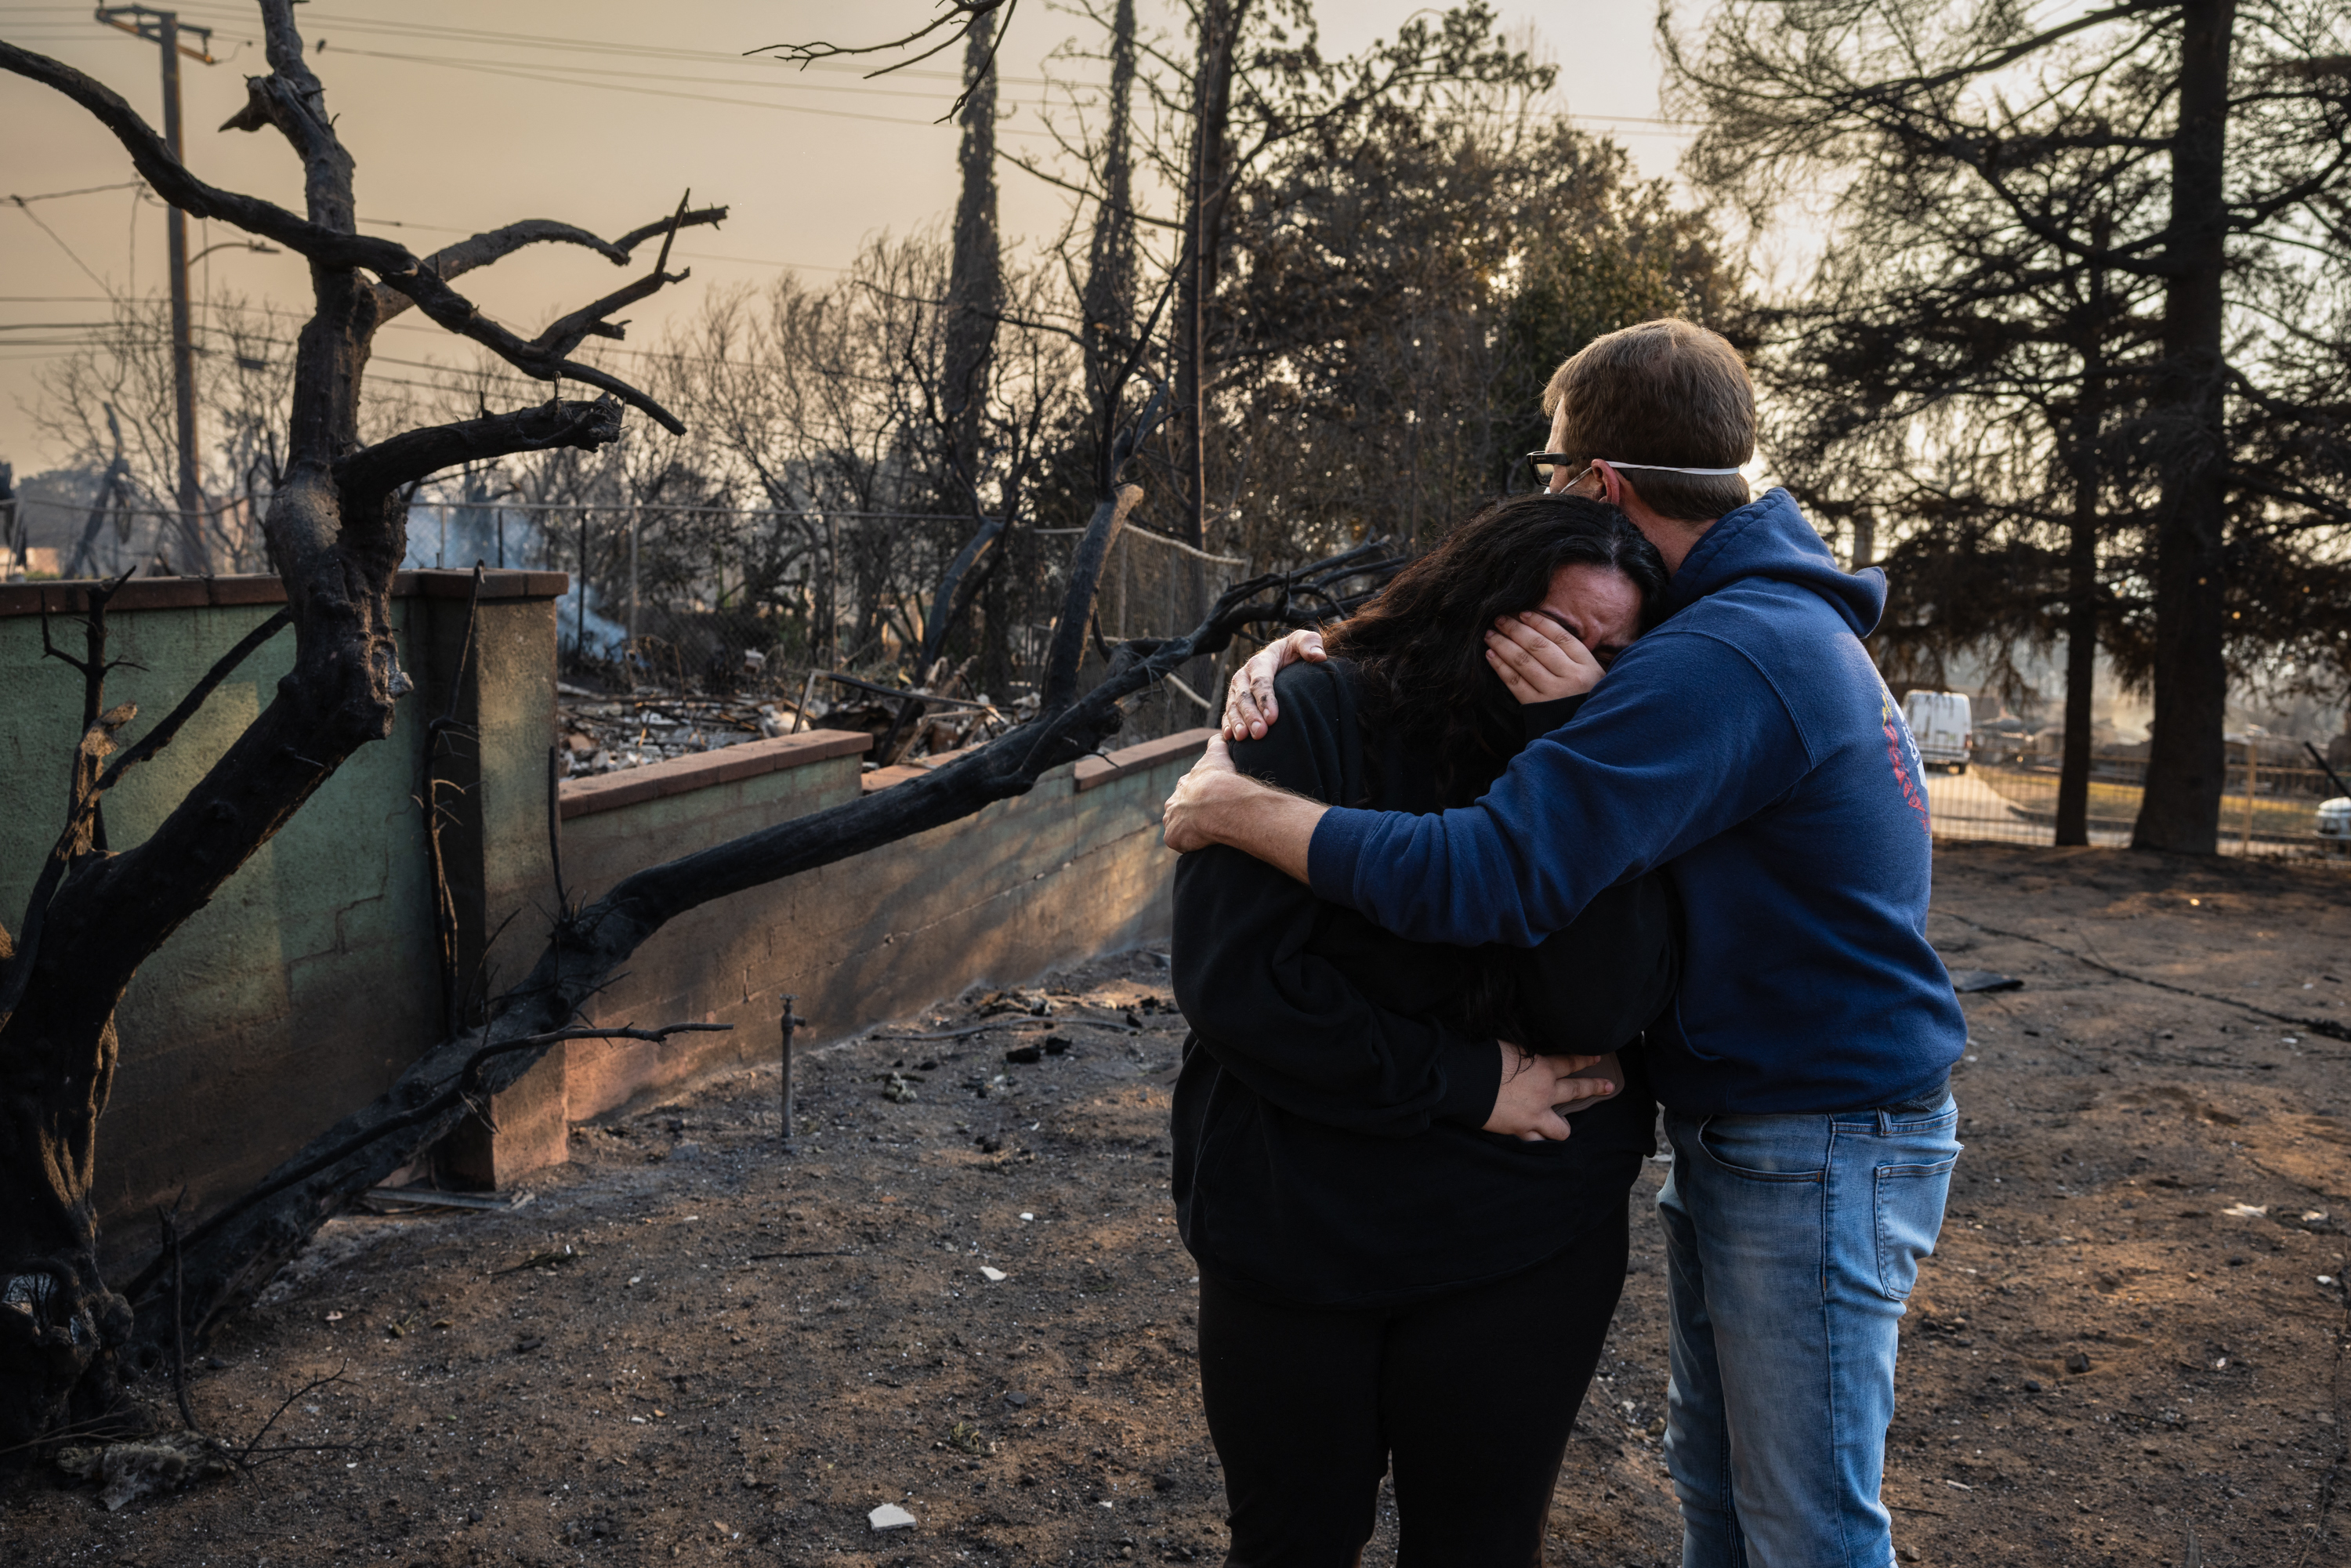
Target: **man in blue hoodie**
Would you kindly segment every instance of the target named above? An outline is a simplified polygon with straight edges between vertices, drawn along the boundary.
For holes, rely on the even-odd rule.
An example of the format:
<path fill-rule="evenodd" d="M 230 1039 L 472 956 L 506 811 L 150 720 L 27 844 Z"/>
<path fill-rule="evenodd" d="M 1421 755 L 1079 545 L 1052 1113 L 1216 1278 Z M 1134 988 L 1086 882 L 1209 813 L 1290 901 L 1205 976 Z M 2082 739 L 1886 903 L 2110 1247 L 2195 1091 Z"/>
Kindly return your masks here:
<path fill-rule="evenodd" d="M 1887 1568 L 1891 1520 L 1878 1499 L 1902 1304 L 1938 1235 L 1958 1144 L 1948 1072 L 1964 1047 L 1965 1022 L 1924 929 L 1931 876 L 1927 800 L 1912 737 L 1860 641 L 1882 612 L 1883 573 L 1844 573 L 1784 490 L 1750 501 L 1737 469 L 1752 455 L 1754 404 L 1743 365 L 1727 341 L 1684 322 L 1657 320 L 1599 339 L 1562 366 L 1549 388 L 1551 485 L 1606 496 L 1660 549 L 1671 571 L 1669 620 L 1620 654 L 1572 723 L 1530 747 L 1475 806 L 1424 817 L 1342 810 L 1278 793 L 1233 771 L 1220 738 L 1166 803 L 1167 842 L 1181 852 L 1220 841 L 1259 856 L 1399 935 L 1432 942 L 1531 944 L 1571 923 L 1596 892 L 1655 866 L 1667 867 L 1684 908 L 1686 975 L 1677 1003 L 1647 1033 L 1647 1057 L 1675 1158 L 1658 1203 L 1668 1241 L 1672 1376 L 1666 1448 L 1685 1521 L 1684 1568 Z M 1590 659 L 1562 630 L 1531 618 L 1497 629 L 1496 665 Z M 1286 657 L 1320 655 L 1303 633 L 1253 661 L 1254 700 L 1237 705 L 1243 724 L 1273 722 L 1270 673 Z"/>

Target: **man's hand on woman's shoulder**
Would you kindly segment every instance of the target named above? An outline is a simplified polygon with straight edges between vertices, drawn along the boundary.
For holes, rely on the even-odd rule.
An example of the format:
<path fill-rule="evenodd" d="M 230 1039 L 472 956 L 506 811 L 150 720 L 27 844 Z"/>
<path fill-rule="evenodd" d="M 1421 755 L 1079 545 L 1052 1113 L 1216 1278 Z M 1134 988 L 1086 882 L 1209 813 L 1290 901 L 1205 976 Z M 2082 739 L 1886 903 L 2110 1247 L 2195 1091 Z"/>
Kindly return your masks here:
<path fill-rule="evenodd" d="M 1279 716 L 1274 683 L 1280 669 L 1294 661 L 1321 662 L 1327 657 L 1321 632 L 1311 629 L 1293 632 L 1254 653 L 1232 677 L 1221 727 L 1226 739 L 1262 738 Z"/>
<path fill-rule="evenodd" d="M 1260 782 L 1238 772 L 1221 732 L 1211 737 L 1203 754 L 1163 804 L 1163 836 L 1167 848 L 1185 854 L 1219 843 L 1237 848 L 1304 883 L 1308 879 L 1308 860 L 1313 831 L 1328 807 L 1320 801 Z"/>

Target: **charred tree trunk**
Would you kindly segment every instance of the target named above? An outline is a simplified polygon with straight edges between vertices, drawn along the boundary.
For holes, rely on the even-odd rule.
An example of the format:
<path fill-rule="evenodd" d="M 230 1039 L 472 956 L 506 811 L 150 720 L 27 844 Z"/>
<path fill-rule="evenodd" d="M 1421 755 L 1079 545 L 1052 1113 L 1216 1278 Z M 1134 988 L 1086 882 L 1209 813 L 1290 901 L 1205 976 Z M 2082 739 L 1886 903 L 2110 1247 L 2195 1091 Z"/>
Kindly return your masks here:
<path fill-rule="evenodd" d="M 996 76 L 990 66 L 996 18 L 988 14 L 973 18 L 967 35 L 960 159 L 961 186 L 954 225 L 945 334 L 943 398 L 956 489 L 976 486 L 980 472 L 981 415 L 985 404 L 989 360 L 1004 303 L 995 170 Z"/>
<path fill-rule="evenodd" d="M 2226 632 L 2225 497 L 2229 461 L 2224 423 L 2224 276 L 2229 220 L 2224 164 L 2235 0 L 2192 0 L 2182 7 L 2178 118 L 2172 150 L 2170 226 L 2164 330 L 2165 366 L 2148 413 L 2168 452 L 2157 522 L 2154 719 L 2145 794 L 2131 840 L 2134 847 L 2207 854 L 2217 852 L 2219 817 L 2225 783 Z"/>
<path fill-rule="evenodd" d="M 1211 321 L 1229 189 L 1231 96 L 1238 40 L 1248 0 L 1205 0 L 1196 12 L 1199 31 L 1193 89 L 1193 135 L 1175 321 L 1175 381 L 1179 473 L 1185 491 L 1184 538 L 1196 548 L 1204 548 L 1207 513 L 1207 431 Z"/>
<path fill-rule="evenodd" d="M 173 207 L 273 239 L 310 260 L 315 310 L 298 338 L 287 472 L 263 524 L 286 595 L 295 650 L 272 700 L 143 843 L 110 853 L 95 835 L 99 800 L 123 771 L 163 747 L 195 705 L 259 642 L 249 637 L 170 715 L 107 768 L 98 767 L 135 709 L 101 714 L 83 736 L 70 813 L 0 972 L 0 1451 L 15 1448 L 114 1404 L 134 1317 L 99 1277 L 90 1194 L 97 1129 L 115 1066 L 114 1011 L 137 968 L 298 810 L 355 749 L 390 734 L 396 701 L 411 685 L 397 659 L 390 592 L 406 543 L 400 487 L 450 465 L 555 445 L 602 446 L 619 434 L 619 402 L 556 402 L 360 445 L 357 436 L 360 379 L 375 329 L 411 303 L 533 376 L 601 387 L 676 429 L 676 420 L 639 391 L 568 358 L 585 335 L 618 336 L 605 316 L 674 280 L 661 268 L 526 340 L 498 325 L 450 287 L 450 279 L 532 242 L 588 245 L 619 265 L 644 240 L 691 223 L 716 221 L 724 209 L 678 214 L 612 243 L 568 225 L 534 221 L 473 237 L 423 261 L 397 244 L 356 235 L 352 172 L 293 22 L 292 0 L 262 0 L 268 75 L 247 78 L 248 105 L 223 129 L 278 131 L 304 166 L 303 214 L 196 180 L 120 96 L 69 66 L 0 42 L 0 68 L 51 87 L 87 110 L 118 138 L 148 183 Z"/>
<path fill-rule="evenodd" d="M 1102 199 L 1091 240 L 1087 279 L 1081 302 L 1086 387 L 1101 419 L 1100 402 L 1109 391 L 1112 370 L 1125 360 L 1134 327 L 1136 277 L 1136 225 L 1132 202 L 1131 105 L 1136 70 L 1134 0 L 1118 0 L 1113 24 L 1108 124 L 1102 152 Z"/>

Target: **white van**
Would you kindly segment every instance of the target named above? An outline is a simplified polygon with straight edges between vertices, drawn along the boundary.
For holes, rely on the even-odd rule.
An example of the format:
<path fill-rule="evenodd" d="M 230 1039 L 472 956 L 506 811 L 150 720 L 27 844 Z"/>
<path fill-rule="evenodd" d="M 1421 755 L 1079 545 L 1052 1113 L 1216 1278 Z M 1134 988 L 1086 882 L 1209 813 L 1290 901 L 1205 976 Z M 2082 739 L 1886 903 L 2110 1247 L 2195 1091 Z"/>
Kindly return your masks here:
<path fill-rule="evenodd" d="M 1970 697 L 1961 693 L 1913 690 L 1904 700 L 1904 717 L 1916 744 L 1923 765 L 1928 768 L 1947 768 L 1957 774 L 1966 772 L 1970 746 L 1971 711 Z"/>

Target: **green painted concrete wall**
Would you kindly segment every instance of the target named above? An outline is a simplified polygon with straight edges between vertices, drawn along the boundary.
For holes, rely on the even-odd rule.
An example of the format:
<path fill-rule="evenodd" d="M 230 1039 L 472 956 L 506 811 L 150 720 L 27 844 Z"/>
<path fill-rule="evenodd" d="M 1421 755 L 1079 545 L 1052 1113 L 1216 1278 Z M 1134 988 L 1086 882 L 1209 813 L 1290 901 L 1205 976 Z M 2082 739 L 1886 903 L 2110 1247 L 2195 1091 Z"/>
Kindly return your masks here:
<path fill-rule="evenodd" d="M 246 1186 L 343 1114 L 378 1094 L 437 1037 L 441 1004 L 419 794 L 425 720 L 443 707 L 466 606 L 462 600 L 406 596 L 393 604 L 405 666 L 420 679 L 388 739 L 364 747 L 137 973 L 118 1012 L 120 1065 L 100 1129 L 98 1198 L 110 1241 L 136 1247 L 152 1232 L 144 1219 L 184 1189 L 197 1212 Z M 502 853 L 471 858 L 478 904 L 508 908 L 533 888 L 551 908 L 544 822 L 544 759 L 552 728 L 554 623 L 549 598 L 485 599 L 478 647 L 463 685 L 460 716 L 479 729 L 492 786 L 479 793 Z M 63 822 L 70 753 L 80 727 L 79 674 L 44 653 L 39 617 L 0 613 L 0 917 L 16 932 L 35 878 Z M 134 743 L 226 649 L 275 611 L 266 604 L 116 610 L 109 616 L 110 656 L 135 662 L 109 678 L 107 700 L 137 702 L 141 715 L 118 739 Z M 221 686 L 169 747 L 109 795 L 104 813 L 110 847 L 121 850 L 143 839 L 262 707 L 292 662 L 292 632 L 281 632 Z M 78 618 L 52 615 L 51 639 L 83 653 Z M 460 803 L 458 839 L 479 838 L 471 800 Z M 510 942 L 543 940 L 544 925 Z"/>
<path fill-rule="evenodd" d="M 187 1185 L 194 1204 L 256 1178 L 285 1154 L 381 1089 L 425 1043 L 435 1003 L 421 821 L 414 801 L 422 726 L 410 704 L 389 742 L 364 748 L 137 974 L 117 1016 L 122 1063 L 101 1127 L 99 1198 L 109 1218 L 141 1214 Z M 19 616 L 0 622 L 0 786 L 8 828 L 0 837 L 0 915 L 16 930 L 34 879 L 63 821 L 69 758 L 82 711 L 79 675 L 42 654 L 39 621 Z M 110 847 L 123 849 L 142 840 L 259 711 L 292 660 L 292 633 L 281 632 L 222 686 L 172 746 L 109 796 L 104 811 Z M 272 612 L 266 605 L 118 613 L 110 618 L 112 653 L 146 666 L 114 673 L 108 698 L 138 702 L 141 716 L 120 738 L 135 741 L 225 649 Z"/>

